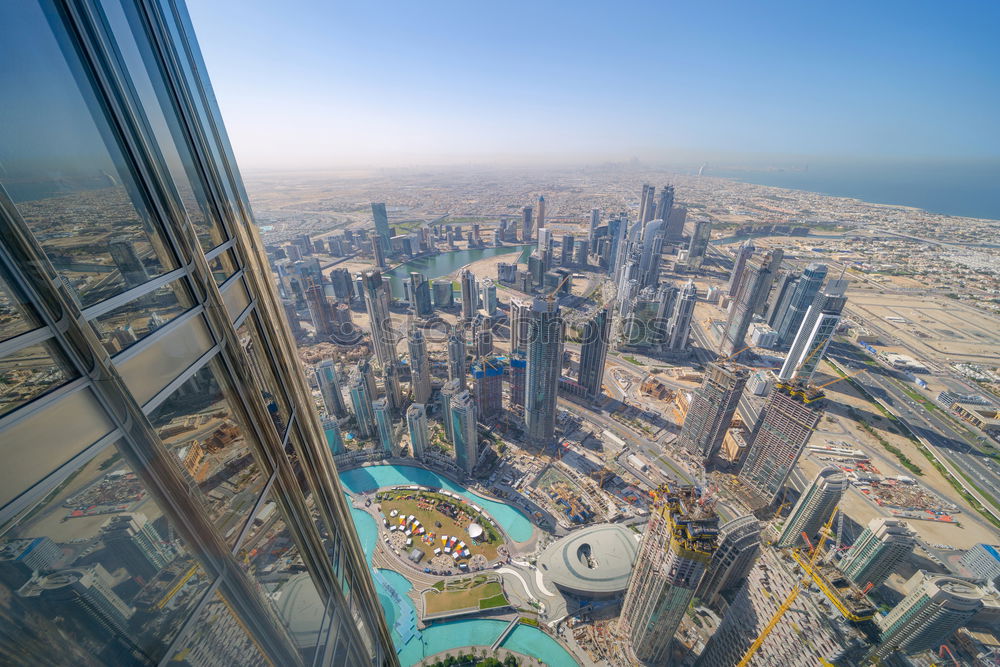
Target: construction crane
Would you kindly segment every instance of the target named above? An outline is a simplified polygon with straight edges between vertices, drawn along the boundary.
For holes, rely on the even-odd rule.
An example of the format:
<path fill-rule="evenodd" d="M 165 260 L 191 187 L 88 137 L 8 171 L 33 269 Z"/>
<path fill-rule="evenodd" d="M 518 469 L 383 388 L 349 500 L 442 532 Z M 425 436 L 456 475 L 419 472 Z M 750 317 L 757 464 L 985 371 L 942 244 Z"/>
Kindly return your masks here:
<path fill-rule="evenodd" d="M 821 530 L 818 542 L 812 549 L 808 563 L 809 567 L 803 576 L 794 586 L 765 627 L 751 645 L 736 667 L 746 667 L 777 624 L 792 605 L 802 590 L 812 579 L 809 569 L 814 565 L 829 535 L 831 526 L 838 508 L 835 508 Z"/>
<path fill-rule="evenodd" d="M 960 667 L 960 664 L 950 649 L 946 644 L 942 644 L 939 650 L 939 657 L 944 658 L 945 651 L 947 653 L 953 663 L 954 667 Z"/>

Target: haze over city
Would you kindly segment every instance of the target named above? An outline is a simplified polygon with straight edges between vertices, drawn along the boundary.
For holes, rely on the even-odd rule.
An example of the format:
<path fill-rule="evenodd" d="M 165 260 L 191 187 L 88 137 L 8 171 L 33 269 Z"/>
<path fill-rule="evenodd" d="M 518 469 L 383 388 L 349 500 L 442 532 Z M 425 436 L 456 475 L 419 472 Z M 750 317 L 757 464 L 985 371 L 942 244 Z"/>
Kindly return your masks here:
<path fill-rule="evenodd" d="M 21 666 L 564 667 L 1000 667 L 1000 128 L 998 4 L 840 3 L 285 3 L 225 0 L 22 0 L 0 3 L 0 618 L 0 664 Z"/>

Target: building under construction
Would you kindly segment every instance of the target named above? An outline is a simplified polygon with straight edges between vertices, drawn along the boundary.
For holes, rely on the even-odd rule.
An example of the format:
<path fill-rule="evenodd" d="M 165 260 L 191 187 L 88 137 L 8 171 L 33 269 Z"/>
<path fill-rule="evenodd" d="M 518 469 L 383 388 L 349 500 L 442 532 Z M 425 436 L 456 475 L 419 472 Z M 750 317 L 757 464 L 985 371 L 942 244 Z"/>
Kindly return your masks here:
<path fill-rule="evenodd" d="M 711 667 L 740 664 L 759 635 L 769 632 L 746 664 L 755 667 L 769 667 L 774 665 L 812 667 L 819 664 L 857 665 L 870 648 L 875 629 L 871 622 L 875 609 L 860 592 L 833 567 L 819 564 L 810 566 L 807 559 L 794 552 L 765 547 L 756 565 L 750 570 L 745 583 L 733 598 L 723 619 L 698 659 L 696 667 Z M 804 578 L 809 580 L 782 615 L 777 614 L 795 588 Z"/>
<path fill-rule="evenodd" d="M 672 660 L 671 646 L 674 635 L 705 573 L 717 546 L 718 518 L 712 505 L 692 486 L 662 487 L 656 494 L 656 503 L 643 536 L 627 589 L 620 618 L 620 627 L 626 636 L 635 659 L 648 665 L 670 665 Z"/>

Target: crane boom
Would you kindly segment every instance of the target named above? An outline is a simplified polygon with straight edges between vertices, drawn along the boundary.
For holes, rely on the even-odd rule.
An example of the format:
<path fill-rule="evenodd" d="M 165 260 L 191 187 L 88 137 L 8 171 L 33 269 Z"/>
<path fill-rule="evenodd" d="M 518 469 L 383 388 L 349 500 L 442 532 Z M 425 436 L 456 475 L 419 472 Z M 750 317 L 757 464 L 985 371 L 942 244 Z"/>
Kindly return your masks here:
<path fill-rule="evenodd" d="M 813 547 L 809 561 L 809 567 L 804 575 L 793 587 L 791 591 L 764 628 L 748 649 L 736 667 L 746 667 L 774 628 L 794 602 L 802 590 L 811 579 L 809 571 L 814 564 L 828 537 L 837 508 L 835 508 L 820 532 L 820 537 L 815 547 Z"/>

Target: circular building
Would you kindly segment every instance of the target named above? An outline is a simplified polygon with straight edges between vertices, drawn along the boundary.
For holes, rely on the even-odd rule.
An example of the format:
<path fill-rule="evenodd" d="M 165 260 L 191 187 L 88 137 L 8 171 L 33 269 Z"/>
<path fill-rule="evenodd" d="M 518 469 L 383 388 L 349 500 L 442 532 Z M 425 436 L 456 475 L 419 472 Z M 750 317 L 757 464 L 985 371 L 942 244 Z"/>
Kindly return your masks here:
<path fill-rule="evenodd" d="M 612 597 L 625 590 L 638 548 L 637 534 L 620 524 L 600 524 L 577 531 L 550 544 L 538 559 L 537 564 L 545 582 L 553 584 L 563 592 L 585 598 L 597 598 Z"/>

